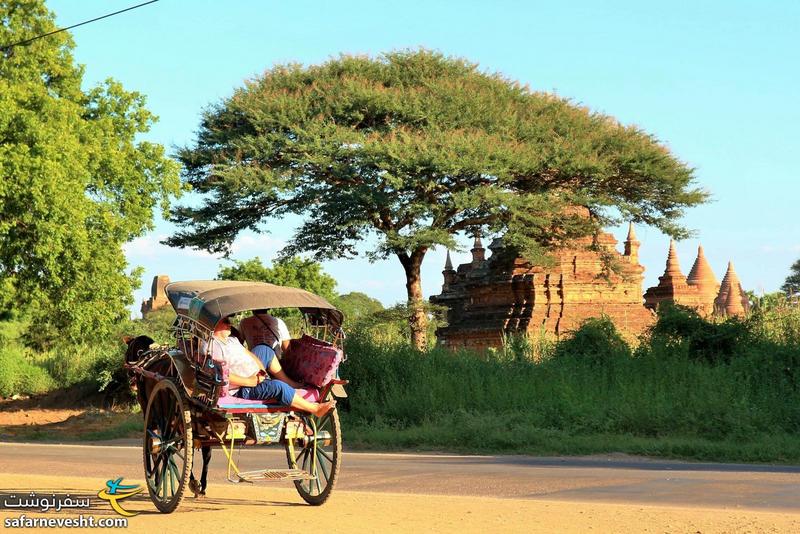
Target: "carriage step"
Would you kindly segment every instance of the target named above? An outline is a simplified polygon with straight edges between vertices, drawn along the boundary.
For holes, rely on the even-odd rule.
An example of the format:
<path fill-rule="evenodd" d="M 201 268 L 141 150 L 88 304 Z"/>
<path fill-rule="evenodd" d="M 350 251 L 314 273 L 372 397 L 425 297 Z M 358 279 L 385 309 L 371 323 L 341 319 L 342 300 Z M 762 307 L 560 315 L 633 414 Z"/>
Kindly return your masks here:
<path fill-rule="evenodd" d="M 301 480 L 311 480 L 316 479 L 306 471 L 299 469 L 269 469 L 265 470 L 261 470 L 245 472 L 240 472 L 239 477 L 242 481 L 251 482 L 259 480 L 270 481 Z"/>

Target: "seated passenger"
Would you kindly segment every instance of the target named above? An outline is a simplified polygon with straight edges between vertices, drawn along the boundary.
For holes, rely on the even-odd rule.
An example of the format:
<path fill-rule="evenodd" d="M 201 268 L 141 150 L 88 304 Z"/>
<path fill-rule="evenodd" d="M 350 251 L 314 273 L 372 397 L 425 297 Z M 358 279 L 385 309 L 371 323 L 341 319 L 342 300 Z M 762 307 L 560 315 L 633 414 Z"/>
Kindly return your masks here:
<path fill-rule="evenodd" d="M 266 349 L 270 348 L 280 358 L 288 348 L 291 337 L 285 322 L 279 318 L 270 315 L 266 309 L 260 309 L 252 311 L 252 316 L 242 320 L 239 325 L 243 337 L 252 352 L 261 358 L 266 353 Z"/>
<path fill-rule="evenodd" d="M 266 350 L 260 351 L 264 356 L 260 358 L 244 347 L 236 338 L 231 336 L 231 321 L 226 317 L 217 324 L 210 345 L 212 357 L 223 360 L 227 363 L 229 371 L 230 394 L 245 399 L 278 399 L 280 404 L 308 412 L 321 417 L 333 408 L 335 401 L 316 403 L 306 400 L 293 389 L 303 386 L 287 376 L 283 370 L 271 347 L 265 347 Z M 277 379 L 269 379 L 268 373 Z"/>

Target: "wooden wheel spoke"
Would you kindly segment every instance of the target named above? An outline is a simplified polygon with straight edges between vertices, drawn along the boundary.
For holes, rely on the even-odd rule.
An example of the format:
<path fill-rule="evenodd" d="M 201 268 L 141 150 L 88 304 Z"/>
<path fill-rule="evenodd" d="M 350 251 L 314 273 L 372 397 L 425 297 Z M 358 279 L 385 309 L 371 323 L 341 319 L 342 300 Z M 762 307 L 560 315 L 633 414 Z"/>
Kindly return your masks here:
<path fill-rule="evenodd" d="M 326 484 L 330 477 L 329 471 L 325 466 L 326 461 L 320 453 L 325 452 L 318 448 L 317 460 L 317 464 L 324 475 Z"/>
<path fill-rule="evenodd" d="M 158 398 L 160 410 L 157 414 L 158 423 L 161 436 L 165 438 L 167 431 L 168 422 L 167 399 L 168 393 L 165 389 L 165 391 L 160 392 Z"/>
<path fill-rule="evenodd" d="M 172 440 L 178 431 L 178 422 L 176 418 L 178 416 L 174 410 L 176 407 L 173 397 L 170 395 L 167 402 L 167 411 L 165 415 L 166 421 L 166 428 L 164 433 L 166 441 Z"/>
<path fill-rule="evenodd" d="M 315 479 L 314 478 L 317 489 L 317 493 L 319 496 L 322 492 L 322 489 L 319 476 L 318 473 Z"/>
<path fill-rule="evenodd" d="M 304 471 L 308 471 L 309 467 L 307 467 L 310 462 L 309 461 L 310 457 L 309 452 L 306 447 L 302 452 L 302 467 L 301 467 Z M 308 480 L 303 483 L 308 483 L 308 492 L 311 493 L 311 480 Z"/>
<path fill-rule="evenodd" d="M 152 473 L 154 478 L 157 485 L 160 483 L 160 465 L 159 465 L 163 458 L 162 455 L 155 455 L 152 464 Z"/>
<path fill-rule="evenodd" d="M 331 416 L 326 416 L 322 421 L 317 427 L 317 433 L 319 433 L 329 427 L 332 420 Z"/>
<path fill-rule="evenodd" d="M 321 448 L 318 448 L 317 451 L 321 454 L 332 464 L 334 463 L 333 459 L 328 453 L 328 452 Z"/>
<path fill-rule="evenodd" d="M 173 469 L 174 462 L 171 457 L 170 457 L 167 463 L 168 469 L 168 473 L 170 485 L 170 497 L 174 496 L 176 492 L 175 487 L 175 481 L 179 479 L 176 467 L 174 472 Z"/>
<path fill-rule="evenodd" d="M 169 476 L 168 467 L 168 462 L 162 462 L 163 465 L 161 477 L 162 489 L 162 496 L 163 500 L 167 500 L 167 477 Z"/>

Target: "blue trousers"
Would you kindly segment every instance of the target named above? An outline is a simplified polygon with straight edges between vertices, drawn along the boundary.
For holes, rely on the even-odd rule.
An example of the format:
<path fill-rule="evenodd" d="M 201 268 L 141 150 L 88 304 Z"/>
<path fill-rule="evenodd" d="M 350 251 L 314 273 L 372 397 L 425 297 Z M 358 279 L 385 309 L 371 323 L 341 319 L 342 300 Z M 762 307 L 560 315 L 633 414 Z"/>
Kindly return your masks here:
<path fill-rule="evenodd" d="M 296 392 L 296 390 L 283 381 L 268 378 L 256 386 L 252 387 L 240 387 L 236 395 L 241 398 L 250 400 L 271 399 L 278 399 L 281 405 L 289 406 Z M 258 357 L 267 370 L 271 362 L 275 355 L 274 349 L 266 345 L 262 344 L 252 348 L 251 352 Z"/>

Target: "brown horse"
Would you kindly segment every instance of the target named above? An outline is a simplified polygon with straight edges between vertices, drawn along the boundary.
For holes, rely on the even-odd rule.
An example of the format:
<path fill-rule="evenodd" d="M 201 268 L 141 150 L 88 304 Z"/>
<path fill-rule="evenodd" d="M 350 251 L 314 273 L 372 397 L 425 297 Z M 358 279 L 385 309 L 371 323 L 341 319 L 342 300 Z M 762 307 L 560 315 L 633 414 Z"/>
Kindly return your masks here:
<path fill-rule="evenodd" d="M 130 364 L 138 362 L 144 353 L 149 350 L 154 341 L 152 338 L 143 335 L 135 337 L 126 336 L 122 339 L 127 345 L 125 356 L 125 363 Z M 207 484 L 208 467 L 211 459 L 211 446 L 206 445 L 201 447 L 203 463 L 199 482 L 195 479 L 193 471 L 190 475 L 189 487 L 196 497 L 204 497 Z M 156 380 L 139 374 L 134 374 L 135 381 L 130 384 L 136 392 L 137 398 L 141 408 L 143 417 L 146 413 L 147 405 L 151 393 L 157 382 Z M 168 358 L 148 365 L 148 370 L 168 377 L 172 367 Z"/>

